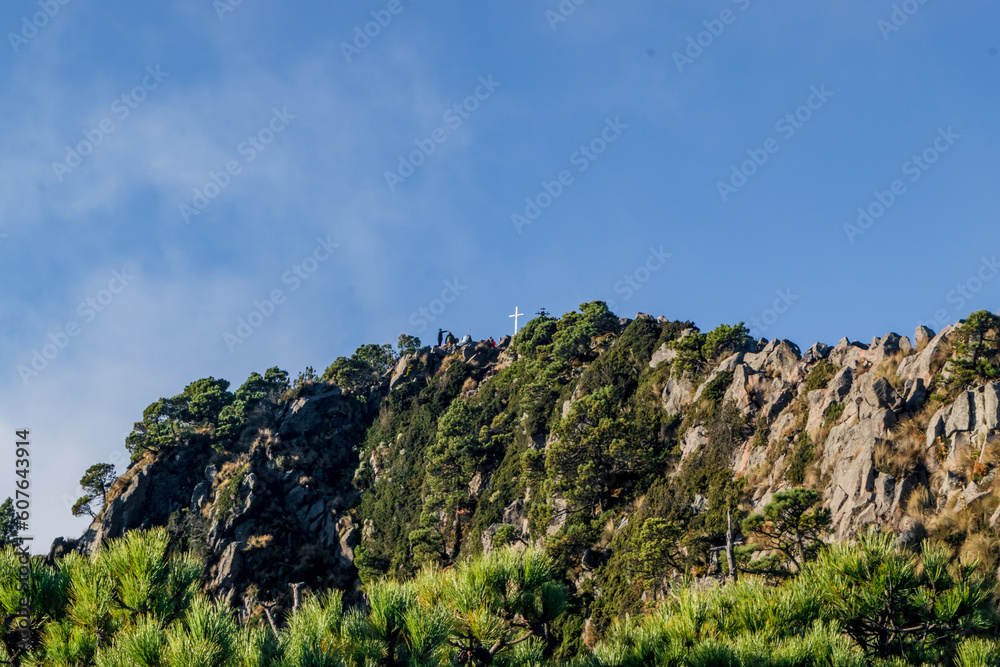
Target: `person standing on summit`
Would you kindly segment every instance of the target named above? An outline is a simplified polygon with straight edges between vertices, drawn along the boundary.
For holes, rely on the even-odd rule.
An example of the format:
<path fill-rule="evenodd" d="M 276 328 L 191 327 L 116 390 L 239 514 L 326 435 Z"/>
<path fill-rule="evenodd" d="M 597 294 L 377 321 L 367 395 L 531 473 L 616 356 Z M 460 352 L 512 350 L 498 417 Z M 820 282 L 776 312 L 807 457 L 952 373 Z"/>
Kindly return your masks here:
<path fill-rule="evenodd" d="M 437 336 L 437 346 L 439 347 L 442 345 L 443 339 L 444 330 L 440 328 L 439 329 Z"/>

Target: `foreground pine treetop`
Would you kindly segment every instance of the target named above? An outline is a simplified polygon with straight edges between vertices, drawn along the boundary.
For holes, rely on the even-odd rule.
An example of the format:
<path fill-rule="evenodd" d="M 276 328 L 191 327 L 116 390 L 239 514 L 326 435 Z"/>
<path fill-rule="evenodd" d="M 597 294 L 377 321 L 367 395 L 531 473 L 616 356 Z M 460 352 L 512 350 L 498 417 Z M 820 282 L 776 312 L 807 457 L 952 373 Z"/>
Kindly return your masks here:
<path fill-rule="evenodd" d="M 559 637 L 551 630 L 571 614 L 570 593 L 554 561 L 538 550 L 495 549 L 490 555 L 466 560 L 446 570 L 429 567 L 407 582 L 380 581 L 367 586 L 362 604 L 345 608 L 340 590 L 309 594 L 279 620 L 268 609 L 267 622 L 240 623 L 225 602 L 212 602 L 198 590 L 199 564 L 187 554 L 168 556 L 167 531 L 156 529 L 116 540 L 88 558 L 71 553 L 52 566 L 37 562 L 31 594 L 36 646 L 25 654 L 6 644 L 4 658 L 23 665 L 122 667 L 126 666 L 295 667 L 386 665 L 513 665 L 571 664 L 598 667 L 645 665 L 993 665 L 1000 656 L 1000 643 L 994 639 L 997 627 L 996 582 L 974 563 L 960 563 L 945 545 L 928 543 L 920 555 L 900 548 L 890 535 L 870 533 L 855 543 L 826 548 L 778 586 L 757 575 L 706 588 L 690 581 L 673 584 L 666 599 L 640 616 L 618 620 L 594 650 L 571 660 L 557 657 Z M 0 553 L 1 600 L 7 611 L 18 602 L 12 580 L 19 563 L 13 548 Z"/>

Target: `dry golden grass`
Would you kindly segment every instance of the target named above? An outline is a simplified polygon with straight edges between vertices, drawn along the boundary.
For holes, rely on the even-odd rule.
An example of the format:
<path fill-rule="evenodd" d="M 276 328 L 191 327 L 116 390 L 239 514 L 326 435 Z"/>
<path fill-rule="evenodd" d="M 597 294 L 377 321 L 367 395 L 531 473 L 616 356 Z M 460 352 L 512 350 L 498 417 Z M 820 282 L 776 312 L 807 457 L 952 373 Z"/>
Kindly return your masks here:
<path fill-rule="evenodd" d="M 821 451 L 825 444 L 833 428 L 842 420 L 843 415 L 835 420 L 827 421 L 825 418 L 820 428 L 814 439 L 816 443 L 820 443 L 817 446 L 817 451 Z"/>
<path fill-rule="evenodd" d="M 985 451 L 981 459 L 986 466 L 990 468 L 993 468 L 1000 464 L 1000 437 L 995 437 L 987 440 L 984 448 Z"/>
<path fill-rule="evenodd" d="M 469 377 L 464 382 L 461 390 L 463 393 L 470 392 L 474 391 L 478 385 L 473 377 Z"/>
<path fill-rule="evenodd" d="M 885 440 L 875 445 L 874 457 L 876 469 L 891 475 L 897 479 L 901 479 L 910 475 L 917 471 L 924 464 L 924 450 L 923 443 L 910 439 L 902 440 Z"/>
<path fill-rule="evenodd" d="M 926 432 L 932 418 L 940 408 L 941 404 L 933 398 L 929 398 L 920 410 L 910 418 L 904 419 L 897 425 L 895 430 L 903 436 L 916 438 L 926 442 Z"/>
<path fill-rule="evenodd" d="M 460 355 L 457 353 L 453 353 L 443 359 L 438 372 L 435 374 L 437 378 L 443 378 L 449 367 L 460 360 Z"/>
<path fill-rule="evenodd" d="M 933 494 L 936 496 L 940 495 L 945 481 L 947 477 L 947 470 L 942 466 L 934 469 L 929 478 L 929 486 Z"/>
<path fill-rule="evenodd" d="M 967 565 L 977 562 L 982 571 L 989 572 L 996 572 L 1000 559 L 1000 544 L 995 537 L 986 533 L 977 533 L 969 536 L 959 549 L 959 557 L 962 563 Z"/>
<path fill-rule="evenodd" d="M 155 453 L 145 449 L 134 465 L 115 480 L 110 487 L 107 493 L 105 501 L 105 505 L 109 504 L 123 492 L 142 468 L 142 467 L 155 461 L 157 457 Z"/>
<path fill-rule="evenodd" d="M 928 533 L 931 538 L 945 542 L 956 547 L 962 545 L 970 536 L 983 530 L 987 524 L 979 513 L 966 509 L 956 512 L 954 508 L 957 497 L 936 515 L 931 517 L 926 523 Z"/>
<path fill-rule="evenodd" d="M 249 549 L 261 549 L 269 547 L 274 541 L 274 537 L 271 535 L 254 535 L 249 538 L 247 542 Z"/>
<path fill-rule="evenodd" d="M 815 461 L 807 467 L 802 484 L 807 488 L 815 488 L 820 487 L 821 475 L 820 465 L 818 461 Z"/>
<path fill-rule="evenodd" d="M 927 423 L 928 425 L 931 415 L 927 415 L 925 423 L 921 424 L 920 417 L 922 413 L 918 414 L 908 418 L 905 418 L 898 422 L 894 429 L 895 436 L 900 439 L 915 440 L 925 442 Z"/>
<path fill-rule="evenodd" d="M 913 518 L 922 520 L 926 518 L 928 513 L 936 508 L 935 498 L 928 487 L 924 486 L 919 486 L 912 491 L 905 503 L 905 511 L 906 515 Z"/>
<path fill-rule="evenodd" d="M 803 430 L 807 424 L 809 413 L 808 404 L 804 397 L 800 397 L 799 400 L 792 401 L 791 412 L 796 419 L 794 428 L 797 430 Z"/>
<path fill-rule="evenodd" d="M 394 411 L 390 409 L 381 409 L 379 412 L 379 425 L 384 429 L 388 429 L 391 425 Z"/>
<path fill-rule="evenodd" d="M 746 472 L 744 477 L 747 488 L 756 488 L 768 478 L 771 472 L 772 464 L 766 461 Z"/>
<path fill-rule="evenodd" d="M 899 377 L 897 373 L 899 365 L 905 357 L 902 351 L 892 355 L 877 366 L 874 370 L 875 376 L 885 378 L 897 392 L 902 393 L 904 388 L 905 383 L 903 379 Z"/>
<path fill-rule="evenodd" d="M 994 483 L 990 489 L 990 494 L 982 499 L 983 512 L 990 517 L 1000 506 L 1000 486 Z"/>
<path fill-rule="evenodd" d="M 269 428 L 266 428 L 259 431 L 250 446 L 249 451 L 252 453 L 263 447 L 273 444 L 276 442 L 273 431 Z"/>
<path fill-rule="evenodd" d="M 973 453 L 972 448 L 961 448 L 956 453 L 954 460 L 954 469 L 960 473 L 966 480 L 971 480 L 973 469 L 978 460 L 978 452 Z"/>
<path fill-rule="evenodd" d="M 237 459 L 224 462 L 221 466 L 215 478 L 219 486 L 220 486 L 233 475 L 235 471 L 241 467 L 244 461 L 242 457 L 237 458 Z"/>
<path fill-rule="evenodd" d="M 954 351 L 953 345 L 946 340 L 935 353 L 931 360 L 931 372 L 936 373 L 944 369 L 945 364 L 951 358 Z"/>
<path fill-rule="evenodd" d="M 929 536 L 933 539 L 942 540 L 942 538 L 953 538 L 958 537 L 960 541 L 964 541 L 964 536 L 958 536 L 958 531 L 956 527 L 956 521 L 958 516 L 951 508 L 952 503 L 948 503 L 950 505 L 938 513 L 929 517 L 925 524 Z"/>

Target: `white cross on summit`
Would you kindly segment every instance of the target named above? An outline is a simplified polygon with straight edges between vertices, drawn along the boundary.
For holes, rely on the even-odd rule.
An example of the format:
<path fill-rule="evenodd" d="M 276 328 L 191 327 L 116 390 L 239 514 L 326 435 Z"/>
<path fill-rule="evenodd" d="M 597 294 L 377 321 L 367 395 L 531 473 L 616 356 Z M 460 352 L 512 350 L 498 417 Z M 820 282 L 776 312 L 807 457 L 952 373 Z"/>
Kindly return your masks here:
<path fill-rule="evenodd" d="M 515 319 L 515 325 L 514 334 L 516 335 L 518 331 L 518 321 L 519 317 L 525 315 L 525 313 L 519 313 L 517 306 L 515 309 L 515 313 L 508 316 Z"/>

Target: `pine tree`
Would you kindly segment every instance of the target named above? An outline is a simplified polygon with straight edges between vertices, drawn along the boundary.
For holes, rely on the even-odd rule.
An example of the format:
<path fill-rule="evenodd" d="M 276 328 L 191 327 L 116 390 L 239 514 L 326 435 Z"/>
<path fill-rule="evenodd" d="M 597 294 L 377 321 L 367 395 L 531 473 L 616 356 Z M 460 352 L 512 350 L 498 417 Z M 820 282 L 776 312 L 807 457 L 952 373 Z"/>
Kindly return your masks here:
<path fill-rule="evenodd" d="M 89 467 L 79 482 L 86 494 L 78 499 L 71 510 L 73 515 L 78 517 L 84 515 L 95 517 L 94 502 L 99 501 L 98 513 L 105 504 L 107 499 L 107 494 L 117 477 L 114 465 L 105 463 L 100 463 Z"/>

